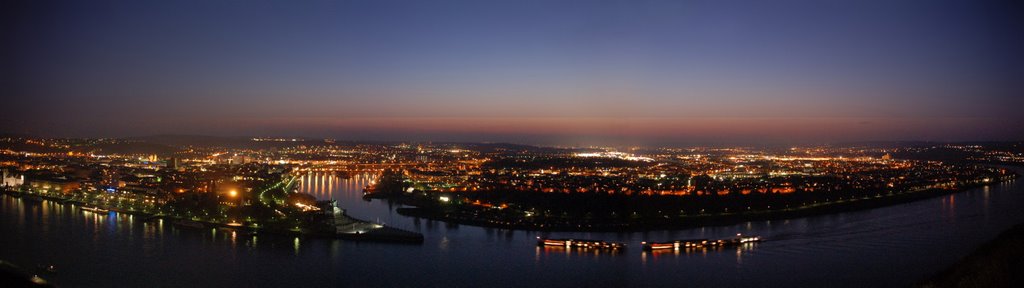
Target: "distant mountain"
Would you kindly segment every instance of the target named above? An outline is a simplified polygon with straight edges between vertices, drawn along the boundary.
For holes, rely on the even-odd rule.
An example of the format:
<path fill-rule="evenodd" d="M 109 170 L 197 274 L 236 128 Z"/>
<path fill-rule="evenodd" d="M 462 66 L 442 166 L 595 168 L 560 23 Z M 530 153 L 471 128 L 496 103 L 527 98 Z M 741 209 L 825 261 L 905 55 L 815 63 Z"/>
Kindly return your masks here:
<path fill-rule="evenodd" d="M 508 152 L 527 152 L 541 154 L 546 154 L 563 153 L 574 150 L 570 149 L 551 147 L 543 147 L 523 144 L 503 143 L 452 143 L 450 144 L 464 145 L 466 149 L 469 149 L 483 153 Z"/>
<path fill-rule="evenodd" d="M 230 147 L 243 146 L 249 142 L 251 142 L 250 138 L 234 137 L 224 137 L 200 135 L 187 135 L 165 134 L 163 135 L 158 135 L 138 137 L 128 138 L 131 140 L 141 141 L 146 143 L 159 144 L 178 147 L 191 145 L 200 146 L 209 146 Z"/>
<path fill-rule="evenodd" d="M 0 141 L 0 149 L 8 149 L 14 151 L 22 152 L 41 153 L 58 153 L 65 152 L 68 150 L 64 149 L 58 148 L 41 145 L 33 143 L 28 143 L 23 140 L 17 140 L 13 141 Z"/>
<path fill-rule="evenodd" d="M 306 140 L 293 142 L 289 141 L 285 142 L 263 141 L 253 141 L 251 137 L 225 137 L 201 135 L 186 135 L 166 134 L 164 135 L 159 135 L 129 138 L 132 140 L 149 143 L 166 145 L 175 147 L 194 146 L 212 147 L 235 148 L 243 148 L 258 149 L 287 147 L 299 145 L 322 145 L 325 143 L 321 140 Z"/>
<path fill-rule="evenodd" d="M 945 144 L 945 142 L 923 141 L 853 141 L 849 142 L 843 142 L 835 143 L 834 146 L 843 147 L 850 147 L 863 146 L 881 148 L 894 148 L 917 147 L 924 147 Z"/>
<path fill-rule="evenodd" d="M 92 145 L 77 147 L 74 150 L 79 152 L 101 154 L 154 154 L 162 156 L 168 156 L 181 149 L 162 144 L 142 142 L 126 142 L 124 143 L 101 143 Z"/>
<path fill-rule="evenodd" d="M 14 133 L 0 132 L 0 138 L 23 138 L 21 139 L 31 138 L 31 135 L 22 133 Z"/>

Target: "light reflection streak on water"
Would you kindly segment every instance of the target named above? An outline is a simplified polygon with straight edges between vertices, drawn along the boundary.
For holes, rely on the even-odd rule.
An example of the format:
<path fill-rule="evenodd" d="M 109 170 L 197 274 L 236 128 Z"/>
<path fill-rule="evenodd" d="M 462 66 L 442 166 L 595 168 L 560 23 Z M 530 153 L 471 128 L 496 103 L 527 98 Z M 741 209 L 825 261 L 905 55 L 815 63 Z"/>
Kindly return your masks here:
<path fill-rule="evenodd" d="M 339 240 L 332 240 L 330 244 L 330 253 L 332 257 L 330 258 L 334 259 L 338 259 L 338 255 L 339 256 L 341 251 L 340 250 L 341 241 Z"/>
<path fill-rule="evenodd" d="M 311 172 L 303 175 L 298 178 L 297 191 L 315 196 L 319 200 L 338 200 L 340 207 L 347 210 L 354 207 L 345 207 L 352 204 L 347 202 L 362 197 L 362 190 L 378 177 L 378 174 L 364 173 L 353 174 L 350 178 L 346 179 L 338 176 L 333 173 L 317 172 Z"/>

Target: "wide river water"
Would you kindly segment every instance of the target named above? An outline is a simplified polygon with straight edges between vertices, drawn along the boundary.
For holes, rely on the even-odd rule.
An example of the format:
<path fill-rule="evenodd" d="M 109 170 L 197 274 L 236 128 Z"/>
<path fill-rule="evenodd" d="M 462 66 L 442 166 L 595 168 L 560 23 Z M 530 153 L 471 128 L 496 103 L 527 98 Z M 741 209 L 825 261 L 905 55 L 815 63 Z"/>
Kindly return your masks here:
<path fill-rule="evenodd" d="M 201 231 L 182 230 L 162 222 L 144 222 L 138 217 L 114 212 L 97 214 L 49 201 L 35 202 L 0 194 L 0 258 L 27 268 L 53 264 L 59 271 L 42 276 L 61 287 L 409 287 L 435 286 L 458 287 L 603 287 L 640 286 L 679 287 L 905 287 L 948 266 L 1000 232 L 1024 220 L 1024 181 L 1016 180 L 926 200 L 869 210 L 786 220 L 745 222 L 738 225 L 677 230 L 629 233 L 546 233 L 485 228 L 417 219 L 398 215 L 385 200 L 362 201 L 362 189 L 374 176 L 361 174 L 345 180 L 325 173 L 303 176 L 299 189 L 323 199 L 335 198 L 351 216 L 425 234 L 423 245 L 375 243 L 271 235 L 245 236 L 213 229 Z M 738 233 L 763 236 L 767 241 L 748 247 L 688 253 L 643 253 L 639 242 L 695 238 L 726 238 Z M 618 254 L 572 251 L 536 247 L 536 236 L 611 240 L 628 243 L 629 248 Z"/>

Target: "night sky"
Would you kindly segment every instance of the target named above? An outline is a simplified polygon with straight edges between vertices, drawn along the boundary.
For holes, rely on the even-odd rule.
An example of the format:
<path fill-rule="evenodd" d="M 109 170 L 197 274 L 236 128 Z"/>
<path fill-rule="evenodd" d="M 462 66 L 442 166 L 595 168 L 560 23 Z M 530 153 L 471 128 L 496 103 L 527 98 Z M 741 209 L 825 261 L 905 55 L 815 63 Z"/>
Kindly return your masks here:
<path fill-rule="evenodd" d="M 839 1 L 819 0 L 797 1 L 291 1 L 131 1 L 5 1 L 0 7 L 3 29 L 0 131 L 51 137 L 119 137 L 161 134 L 194 134 L 236 136 L 300 136 L 363 140 L 500 141 L 545 144 L 657 143 L 897 140 L 1023 140 L 1024 134 L 1024 6 L 1018 1 Z"/>

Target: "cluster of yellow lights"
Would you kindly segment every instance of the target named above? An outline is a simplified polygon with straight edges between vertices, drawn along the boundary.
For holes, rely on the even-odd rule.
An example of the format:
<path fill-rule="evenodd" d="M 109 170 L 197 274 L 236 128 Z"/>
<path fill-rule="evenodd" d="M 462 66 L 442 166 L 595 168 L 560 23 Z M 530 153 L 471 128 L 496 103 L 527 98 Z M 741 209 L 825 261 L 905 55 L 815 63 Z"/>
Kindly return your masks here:
<path fill-rule="evenodd" d="M 620 152 L 596 152 L 594 153 L 575 153 L 574 155 L 577 157 L 589 158 L 591 157 L 610 158 L 614 158 L 626 160 L 631 161 L 638 161 L 651 162 L 655 160 L 648 157 L 636 156 L 632 154 Z"/>

